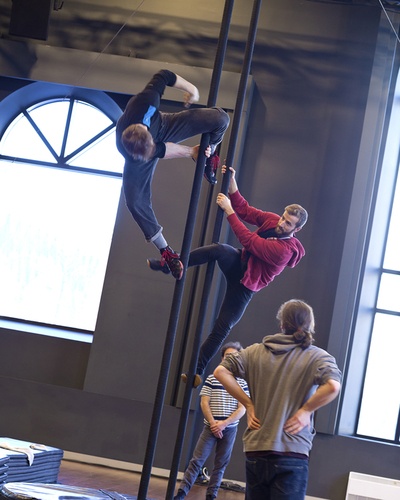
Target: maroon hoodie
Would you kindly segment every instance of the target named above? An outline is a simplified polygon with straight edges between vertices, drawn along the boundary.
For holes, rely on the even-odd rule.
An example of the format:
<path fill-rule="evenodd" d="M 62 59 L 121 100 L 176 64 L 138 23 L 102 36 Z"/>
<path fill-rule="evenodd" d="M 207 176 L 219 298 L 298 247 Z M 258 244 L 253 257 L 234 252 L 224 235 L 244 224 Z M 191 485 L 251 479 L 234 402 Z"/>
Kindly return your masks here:
<path fill-rule="evenodd" d="M 234 233 L 243 247 L 242 254 L 242 259 L 247 260 L 247 268 L 241 282 L 248 289 L 257 292 L 266 286 L 287 267 L 295 267 L 305 254 L 304 248 L 298 239 L 294 236 L 287 238 L 262 238 L 258 233 L 275 228 L 280 218 L 277 214 L 260 210 L 250 206 L 240 193 L 238 190 L 230 196 L 232 206 L 236 213 L 230 215 L 227 219 Z M 259 229 L 255 232 L 250 231 L 240 219 L 249 224 L 257 226 Z"/>

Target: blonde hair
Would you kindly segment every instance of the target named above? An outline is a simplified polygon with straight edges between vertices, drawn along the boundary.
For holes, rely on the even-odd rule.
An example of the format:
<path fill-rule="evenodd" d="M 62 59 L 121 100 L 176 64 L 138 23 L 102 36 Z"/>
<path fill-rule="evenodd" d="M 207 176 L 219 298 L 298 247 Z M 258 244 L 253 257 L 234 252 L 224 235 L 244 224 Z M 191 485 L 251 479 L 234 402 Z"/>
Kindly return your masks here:
<path fill-rule="evenodd" d="M 280 322 L 282 332 L 288 335 L 293 335 L 296 343 L 299 343 L 304 349 L 310 346 L 314 341 L 313 333 L 314 334 L 315 323 L 313 309 L 306 303 L 300 300 L 292 299 L 281 305 L 277 314 L 277 318 Z"/>
<path fill-rule="evenodd" d="M 144 161 L 149 161 L 154 156 L 155 150 L 155 146 L 152 135 L 150 133 L 143 125 L 134 124 L 129 126 L 123 131 L 121 139 L 125 149 L 135 160 Z"/>

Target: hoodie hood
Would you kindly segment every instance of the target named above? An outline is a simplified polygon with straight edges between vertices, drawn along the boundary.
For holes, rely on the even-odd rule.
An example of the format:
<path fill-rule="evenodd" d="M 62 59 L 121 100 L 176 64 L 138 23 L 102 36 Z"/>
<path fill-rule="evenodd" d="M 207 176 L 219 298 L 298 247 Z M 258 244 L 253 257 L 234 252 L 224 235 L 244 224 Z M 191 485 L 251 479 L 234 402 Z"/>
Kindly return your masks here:
<path fill-rule="evenodd" d="M 300 344 L 295 342 L 294 336 L 281 333 L 277 333 L 277 334 L 265 336 L 262 342 L 266 348 L 270 350 L 274 354 L 283 354 L 288 352 L 300 346 Z"/>
<path fill-rule="evenodd" d="M 294 235 L 288 240 L 290 243 L 290 249 L 292 253 L 292 255 L 289 261 L 288 260 L 287 266 L 292 268 L 296 266 L 300 261 L 305 254 L 305 251 L 303 246 L 300 241 L 299 241 L 295 235 Z"/>

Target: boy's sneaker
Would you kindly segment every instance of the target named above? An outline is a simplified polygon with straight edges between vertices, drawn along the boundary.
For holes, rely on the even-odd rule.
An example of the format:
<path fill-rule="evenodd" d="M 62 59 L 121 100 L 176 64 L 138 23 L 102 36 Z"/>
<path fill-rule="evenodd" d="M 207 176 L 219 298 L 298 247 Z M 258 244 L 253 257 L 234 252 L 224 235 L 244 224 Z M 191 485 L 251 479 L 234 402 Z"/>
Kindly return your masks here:
<path fill-rule="evenodd" d="M 206 158 L 206 160 L 204 172 L 204 176 L 210 184 L 216 184 L 217 182 L 216 172 L 218 168 L 220 163 L 220 159 L 218 155 L 214 153 L 208 158 Z"/>
<path fill-rule="evenodd" d="M 168 266 L 164 264 L 164 266 L 161 261 L 156 259 L 147 259 L 147 263 L 150 269 L 152 269 L 154 271 L 160 271 L 166 274 L 170 274 L 171 272 Z"/>
<path fill-rule="evenodd" d="M 205 485 L 209 482 L 210 478 L 210 476 L 208 470 L 204 465 L 200 470 L 200 471 L 197 478 L 195 482 L 195 484 L 200 484 Z"/>
<path fill-rule="evenodd" d="M 176 280 L 180 280 L 182 278 L 184 266 L 183 265 L 179 258 L 179 254 L 175 253 L 169 245 L 161 252 L 161 259 L 160 263 L 162 267 L 167 266 L 172 274 L 172 275 Z"/>

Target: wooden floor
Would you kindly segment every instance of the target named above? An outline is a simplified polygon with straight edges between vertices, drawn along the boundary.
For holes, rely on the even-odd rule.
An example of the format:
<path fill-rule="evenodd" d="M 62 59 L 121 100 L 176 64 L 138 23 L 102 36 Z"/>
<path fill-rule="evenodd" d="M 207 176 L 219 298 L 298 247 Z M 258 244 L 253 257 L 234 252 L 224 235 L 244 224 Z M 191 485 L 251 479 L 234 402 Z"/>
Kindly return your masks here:
<path fill-rule="evenodd" d="M 58 478 L 58 482 L 65 485 L 74 486 L 112 491 L 125 495 L 136 496 L 138 492 L 141 477 L 139 473 L 106 467 L 105 466 L 88 464 L 66 460 L 62 460 Z M 148 499 L 161 500 L 165 498 L 168 483 L 168 479 L 151 476 L 147 496 Z M 221 488 L 219 488 L 218 500 L 244 500 L 244 493 Z M 195 484 L 187 496 L 187 500 L 204 500 L 206 493 L 206 486 Z M 179 480 L 175 491 L 178 490 Z"/>

